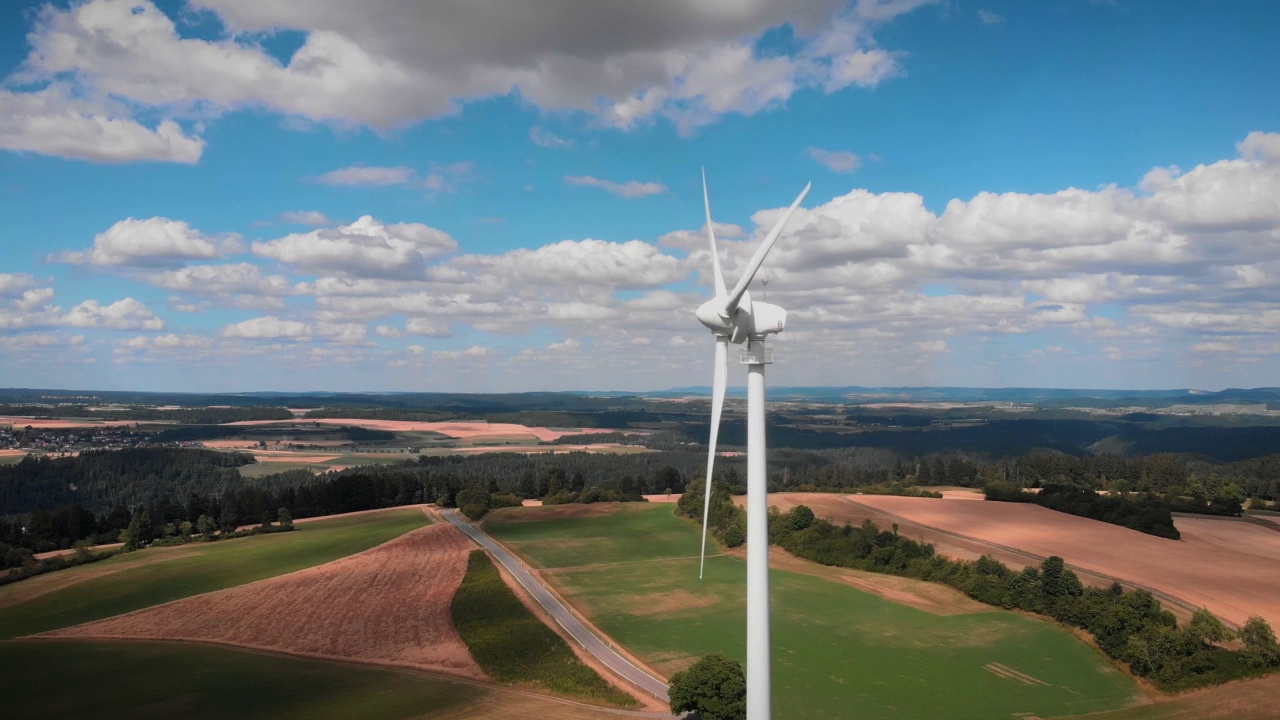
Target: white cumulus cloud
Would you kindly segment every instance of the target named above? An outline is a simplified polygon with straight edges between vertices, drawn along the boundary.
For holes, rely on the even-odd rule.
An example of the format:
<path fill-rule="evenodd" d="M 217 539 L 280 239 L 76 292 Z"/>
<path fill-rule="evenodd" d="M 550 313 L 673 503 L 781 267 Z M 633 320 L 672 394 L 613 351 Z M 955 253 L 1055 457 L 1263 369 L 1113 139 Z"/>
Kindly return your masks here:
<path fill-rule="evenodd" d="M 111 329 L 134 330 L 163 330 L 166 322 L 154 314 L 147 306 L 131 297 L 127 297 L 108 305 L 102 305 L 96 300 L 87 300 L 73 307 L 62 319 L 62 323 L 68 326 L 82 328 L 104 327 Z"/>
<path fill-rule="evenodd" d="M 222 327 L 221 336 L 228 338 L 259 339 L 283 339 L 304 340 L 309 339 L 313 329 L 307 324 L 299 321 L 287 320 L 274 316 L 262 316 Z"/>
<path fill-rule="evenodd" d="M 16 93 L 0 88 L 0 148 L 105 163 L 120 163 L 140 161 L 155 161 L 194 164 L 201 158 L 205 145 L 203 138 L 187 135 L 174 120 L 163 120 L 152 129 L 128 117 L 126 112 L 112 113 L 105 108 L 72 98 L 64 85 L 55 82 L 42 90 Z"/>
<path fill-rule="evenodd" d="M 408 223 L 385 225 L 366 215 L 349 225 L 287 236 L 273 241 L 252 243 L 252 251 L 262 257 L 273 258 L 304 271 L 356 276 L 391 278 L 421 278 L 426 270 L 428 260 L 456 249 L 457 242 L 443 231 L 419 223 Z"/>
<path fill-rule="evenodd" d="M 73 251 L 56 254 L 50 258 L 58 262 L 111 266 L 127 265 L 137 266 L 175 265 L 190 259 L 213 259 L 221 256 L 220 246 L 228 239 L 216 239 L 205 235 L 184 222 L 162 217 L 136 219 L 131 217 L 117 222 L 105 231 L 95 236 L 93 246 L 86 251 Z"/>
<path fill-rule="evenodd" d="M 666 186 L 655 182 L 644 182 L 632 180 L 621 183 L 589 176 L 575 176 L 571 175 L 565 177 L 565 182 L 571 185 L 599 187 L 618 196 L 631 199 L 667 192 Z"/>

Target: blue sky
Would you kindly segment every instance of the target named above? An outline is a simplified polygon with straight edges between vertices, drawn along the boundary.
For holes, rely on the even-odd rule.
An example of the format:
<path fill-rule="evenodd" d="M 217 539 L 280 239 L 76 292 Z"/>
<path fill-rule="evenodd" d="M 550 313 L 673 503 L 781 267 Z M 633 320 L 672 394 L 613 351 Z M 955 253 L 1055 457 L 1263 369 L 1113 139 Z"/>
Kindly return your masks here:
<path fill-rule="evenodd" d="M 731 283 L 763 235 L 806 181 L 814 187 L 765 266 L 769 298 L 791 311 L 771 383 L 806 384 L 1221 388 L 1276 384 L 1273 356 L 1280 351 L 1280 68 L 1274 3 L 813 1 L 700 4 L 560 1 L 539 4 L 378 2 L 213 0 L 156 4 L 94 0 L 0 5 L 0 386 L 173 390 L 428 390 L 651 389 L 708 382 L 712 340 L 691 313 L 709 292 L 699 170 L 706 166 L 722 259 Z"/>

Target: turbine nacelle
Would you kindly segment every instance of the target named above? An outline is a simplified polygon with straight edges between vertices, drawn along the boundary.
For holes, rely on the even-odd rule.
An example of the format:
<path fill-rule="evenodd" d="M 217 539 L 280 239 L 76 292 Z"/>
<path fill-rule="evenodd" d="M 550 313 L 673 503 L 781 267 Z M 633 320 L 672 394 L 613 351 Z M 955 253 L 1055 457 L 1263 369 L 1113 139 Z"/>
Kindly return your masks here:
<path fill-rule="evenodd" d="M 723 301 L 717 298 L 708 301 L 699 307 L 696 313 L 698 320 L 718 337 L 727 338 L 731 343 L 740 344 L 749 340 L 761 339 L 766 335 L 779 333 L 785 328 L 787 312 L 784 308 L 770 303 L 753 301 L 747 291 L 733 313 L 728 315 L 724 313 Z"/>

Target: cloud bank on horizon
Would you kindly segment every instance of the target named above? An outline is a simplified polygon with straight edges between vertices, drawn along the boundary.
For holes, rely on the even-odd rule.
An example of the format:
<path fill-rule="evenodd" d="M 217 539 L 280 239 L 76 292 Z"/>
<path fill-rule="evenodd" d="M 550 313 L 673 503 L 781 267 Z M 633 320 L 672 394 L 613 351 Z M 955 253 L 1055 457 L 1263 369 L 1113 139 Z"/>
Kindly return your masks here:
<path fill-rule="evenodd" d="M 691 314 L 710 288 L 698 169 L 706 164 L 725 275 L 732 280 L 798 188 L 811 178 L 815 188 L 766 263 L 768 297 L 791 311 L 772 382 L 799 385 L 940 385 L 1211 388 L 1272 385 L 1280 335 L 1280 54 L 1266 37 L 1276 12 L 1268 3 L 1169 7 L 1161 2 L 1068 2 L 1054 9 L 1003 2 L 887 0 L 703 3 L 560 0 L 548 3 L 315 2 L 87 0 L 0 9 L 0 74 L 0 362 L 6 386 L 180 390 L 424 390 L 649 389 L 702 383 L 712 345 Z"/>

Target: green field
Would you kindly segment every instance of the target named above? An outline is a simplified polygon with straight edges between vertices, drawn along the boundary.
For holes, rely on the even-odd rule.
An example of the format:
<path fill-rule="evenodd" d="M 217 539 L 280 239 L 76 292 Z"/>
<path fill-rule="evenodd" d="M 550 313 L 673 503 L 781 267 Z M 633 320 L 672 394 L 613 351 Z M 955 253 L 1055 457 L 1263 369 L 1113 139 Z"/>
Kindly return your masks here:
<path fill-rule="evenodd" d="M 699 530 L 671 515 L 673 506 L 627 503 L 590 506 L 555 506 L 505 509 L 495 511 L 486 517 L 483 528 L 510 545 L 536 568 L 558 568 L 664 558 L 686 558 L 698 556 L 700 546 Z M 598 514 L 594 516 L 559 518 L 563 514 L 579 509 Z M 722 551 L 709 537 L 708 554 L 717 554 Z"/>
<path fill-rule="evenodd" d="M 816 577 L 773 571 L 772 586 L 775 718 L 1011 718 L 1021 715 L 1048 717 L 1115 709 L 1135 701 L 1138 688 L 1099 653 L 1055 625 L 1012 613 L 999 611 L 940 617 Z M 745 660 L 745 563 L 725 554 L 707 559 L 707 580 L 698 581 L 697 570 L 698 526 L 672 515 L 672 506 L 630 505 L 609 516 L 524 523 L 499 522 L 485 527 L 541 568 L 562 568 L 544 574 L 606 633 L 666 675 L 705 654 L 717 652 Z"/>
<path fill-rule="evenodd" d="M 418 508 L 405 508 L 298 524 L 294 532 L 264 535 L 170 548 L 159 548 L 124 554 L 101 562 L 60 571 L 0 587 L 0 639 L 7 639 L 95 620 L 186 597 L 256 581 L 324 563 L 373 547 L 429 522 Z M 27 583 L 66 581 L 79 575 L 89 578 L 12 605 L 5 600 L 31 592 Z"/>
<path fill-rule="evenodd" d="M 637 707 L 635 699 L 615 688 L 579 659 L 560 636 L 533 614 L 504 582 L 497 569 L 484 551 L 475 549 L 470 555 L 466 574 L 452 601 L 452 615 L 455 626 L 477 662 L 490 677 L 505 683 L 541 687 L 554 693 L 592 702 L 627 707 Z"/>
<path fill-rule="evenodd" d="M 206 719 L 307 717 L 321 719 L 354 719 L 433 718 L 471 704 L 488 691 L 476 687 L 439 680 L 420 674 L 389 671 L 336 663 L 269 655 L 205 646 L 161 643 L 115 642 L 18 641 L 0 643 L 0 689 L 8 718 L 36 718 L 113 717 Z"/>

